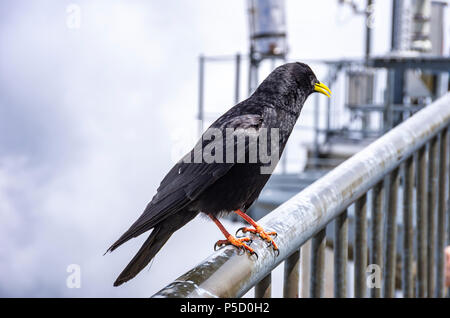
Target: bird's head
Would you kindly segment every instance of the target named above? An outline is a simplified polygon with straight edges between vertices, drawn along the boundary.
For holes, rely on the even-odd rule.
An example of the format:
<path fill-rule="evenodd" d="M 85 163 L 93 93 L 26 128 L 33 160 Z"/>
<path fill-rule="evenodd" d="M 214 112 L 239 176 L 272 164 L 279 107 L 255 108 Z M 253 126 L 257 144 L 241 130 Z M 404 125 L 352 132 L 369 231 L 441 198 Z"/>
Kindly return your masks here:
<path fill-rule="evenodd" d="M 299 62 L 285 64 L 278 67 L 262 82 L 255 92 L 255 96 L 268 100 L 272 100 L 271 103 L 276 103 L 276 101 L 297 111 L 302 107 L 307 97 L 313 93 L 317 92 L 330 97 L 331 93 L 330 89 L 324 84 L 319 81 L 314 73 L 308 65 Z"/>
<path fill-rule="evenodd" d="M 305 92 L 307 96 L 313 93 L 317 92 L 325 95 L 330 98 L 331 92 L 329 88 L 324 84 L 319 81 L 314 73 L 308 65 L 300 62 L 296 62 L 294 63 L 290 63 L 280 66 L 282 67 L 286 67 L 294 80 L 296 81 L 298 88 Z"/>

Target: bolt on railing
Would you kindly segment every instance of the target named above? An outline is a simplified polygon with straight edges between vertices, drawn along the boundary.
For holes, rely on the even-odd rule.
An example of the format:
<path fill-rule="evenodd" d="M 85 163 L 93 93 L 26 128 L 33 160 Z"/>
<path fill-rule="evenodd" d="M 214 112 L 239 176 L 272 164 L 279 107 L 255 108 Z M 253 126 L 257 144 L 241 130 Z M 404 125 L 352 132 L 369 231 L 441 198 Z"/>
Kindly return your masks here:
<path fill-rule="evenodd" d="M 403 297 L 443 297 L 445 293 L 444 286 L 444 252 L 446 237 L 450 237 L 450 210 L 448 206 L 449 162 L 450 92 L 413 116 L 340 165 L 260 220 L 261 226 L 279 233 L 276 239 L 280 252 L 279 256 L 261 240 L 253 240 L 252 247 L 258 252 L 258 258 L 238 253 L 234 247 L 228 246 L 216 252 L 200 264 L 158 292 L 153 297 L 240 297 L 255 286 L 255 297 L 271 297 L 271 271 L 284 260 L 284 297 L 298 297 L 300 247 L 311 238 L 311 253 L 310 297 L 320 297 L 324 296 L 324 277 L 326 238 L 326 231 L 329 224 L 334 223 L 334 297 L 348 297 L 347 272 L 349 258 L 354 260 L 354 297 L 395 297 L 397 291 L 402 290 Z M 379 268 L 382 274 L 382 288 L 368 288 L 367 273 L 372 266 Z M 350 207 L 354 212 L 354 242 L 349 242 L 348 234 Z M 400 261 L 402 274 L 397 274 Z M 397 244 L 399 239 L 403 241 L 400 249 Z M 367 213 L 370 207 L 370 227 Z M 399 219 L 403 230 L 399 231 Z"/>

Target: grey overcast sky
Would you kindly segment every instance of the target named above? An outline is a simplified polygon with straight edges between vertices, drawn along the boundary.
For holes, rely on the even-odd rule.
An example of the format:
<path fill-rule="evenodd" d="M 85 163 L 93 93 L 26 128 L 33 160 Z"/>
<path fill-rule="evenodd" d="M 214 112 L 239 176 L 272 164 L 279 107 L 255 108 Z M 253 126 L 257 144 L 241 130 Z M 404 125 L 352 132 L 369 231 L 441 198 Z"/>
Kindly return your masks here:
<path fill-rule="evenodd" d="M 190 147 L 183 137 L 193 138 L 196 134 L 197 72 L 199 54 L 217 55 L 247 52 L 248 40 L 246 5 L 244 0 L 201 0 L 191 1 L 169 0 L 118 0 L 40 1 L 8 0 L 0 3 L 0 296 L 48 296 L 69 297 L 92 296 L 148 297 L 210 254 L 214 243 L 221 235 L 214 225 L 202 218 L 196 220 L 175 234 L 148 269 L 144 270 L 137 278 L 120 288 L 111 287 L 115 278 L 138 249 L 144 237 L 133 240 L 110 255 L 102 256 L 106 249 L 138 216 L 153 195 L 161 179 L 170 168 L 180 148 Z M 286 4 L 290 58 L 313 59 L 360 57 L 363 51 L 363 19 L 354 16 L 348 8 L 339 7 L 336 0 L 310 1 L 287 0 Z M 216 111 L 223 111 L 232 106 L 232 70 L 227 66 L 216 66 L 207 71 L 208 107 Z M 374 54 L 383 54 L 388 50 L 390 22 L 390 1 L 377 1 L 374 30 Z M 81 289 L 66 288 L 67 268 L 72 263 L 81 267 Z M 67 8 L 72 2 L 81 8 L 80 29 L 67 28 Z"/>

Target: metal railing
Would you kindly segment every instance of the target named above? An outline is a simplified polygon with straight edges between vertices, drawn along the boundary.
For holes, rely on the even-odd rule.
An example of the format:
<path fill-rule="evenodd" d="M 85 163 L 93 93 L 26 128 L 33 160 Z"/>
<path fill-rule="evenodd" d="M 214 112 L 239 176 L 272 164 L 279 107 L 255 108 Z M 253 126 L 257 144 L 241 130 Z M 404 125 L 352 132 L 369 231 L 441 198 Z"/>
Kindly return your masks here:
<path fill-rule="evenodd" d="M 258 258 L 237 252 L 234 247 L 228 246 L 216 252 L 200 264 L 158 292 L 152 297 L 240 297 L 255 286 L 255 297 L 271 297 L 271 271 L 284 260 L 284 297 L 298 297 L 300 247 L 311 238 L 311 256 L 310 297 L 322 297 L 324 292 L 324 271 L 327 227 L 334 222 L 334 297 L 347 297 L 347 271 L 349 264 L 348 209 L 353 205 L 355 216 L 355 232 L 352 253 L 354 265 L 354 297 L 394 297 L 396 293 L 396 279 L 401 279 L 402 296 L 407 297 L 441 297 L 445 296 L 444 281 L 444 251 L 450 218 L 447 204 L 449 175 L 448 159 L 449 145 L 448 131 L 450 126 L 450 93 L 447 94 L 390 131 L 363 150 L 346 161 L 259 221 L 262 226 L 278 233 L 276 240 L 280 251 L 279 256 L 260 239 L 253 240 L 252 246 L 258 254 Z M 383 274 L 381 288 L 367 288 L 367 271 L 369 262 L 378 266 Z M 397 273 L 397 255 L 401 255 L 401 278 Z M 402 235 L 397 235 L 399 219 L 403 227 Z M 402 248 L 397 248 L 398 239 L 402 240 Z"/>

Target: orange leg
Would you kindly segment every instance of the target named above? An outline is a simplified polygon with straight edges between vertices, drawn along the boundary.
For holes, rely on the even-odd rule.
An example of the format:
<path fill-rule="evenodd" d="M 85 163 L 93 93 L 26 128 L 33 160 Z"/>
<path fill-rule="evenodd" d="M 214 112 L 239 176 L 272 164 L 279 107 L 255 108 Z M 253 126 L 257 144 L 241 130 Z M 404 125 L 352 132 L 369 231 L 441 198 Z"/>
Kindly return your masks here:
<path fill-rule="evenodd" d="M 238 230 L 238 232 L 241 231 L 244 233 L 249 232 L 259 235 L 261 238 L 268 242 L 273 246 L 274 250 L 278 250 L 278 248 L 276 244 L 271 236 L 275 236 L 278 234 L 275 232 L 267 232 L 251 218 L 246 214 L 239 209 L 235 211 L 234 212 L 240 216 L 255 228 L 249 228 L 245 227 Z"/>
<path fill-rule="evenodd" d="M 219 247 L 223 245 L 232 245 L 242 249 L 246 250 L 251 254 L 255 254 L 257 257 L 257 255 L 252 248 L 248 246 L 245 242 L 251 242 L 251 239 L 247 237 L 243 238 L 236 238 L 230 234 L 220 222 L 217 218 L 210 214 L 207 215 L 215 222 L 215 223 L 224 235 L 226 238 L 226 240 L 220 240 L 216 242 L 215 247 Z"/>

